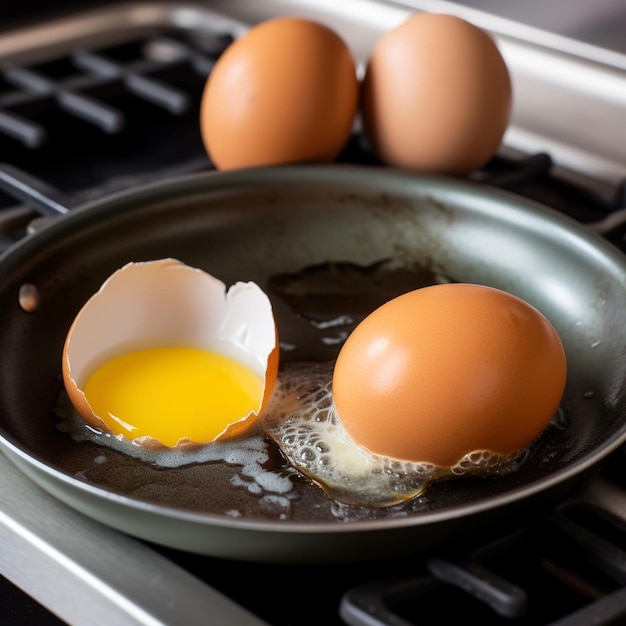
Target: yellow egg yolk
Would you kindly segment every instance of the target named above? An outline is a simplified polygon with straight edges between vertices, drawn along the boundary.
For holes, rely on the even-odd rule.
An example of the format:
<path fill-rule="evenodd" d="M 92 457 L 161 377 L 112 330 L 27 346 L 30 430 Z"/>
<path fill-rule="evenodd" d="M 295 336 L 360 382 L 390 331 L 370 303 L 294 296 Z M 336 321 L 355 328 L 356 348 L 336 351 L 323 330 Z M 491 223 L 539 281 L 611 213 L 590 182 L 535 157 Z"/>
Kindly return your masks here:
<path fill-rule="evenodd" d="M 246 366 L 230 357 L 196 348 L 158 347 L 131 352 L 114 358 L 98 368 L 88 379 L 83 391 L 95 414 L 99 416 L 113 433 L 132 439 L 146 436 L 154 438 L 168 446 L 175 446 L 182 437 L 197 442 L 211 441 L 228 426 L 258 409 L 263 391 L 263 379 Z"/>

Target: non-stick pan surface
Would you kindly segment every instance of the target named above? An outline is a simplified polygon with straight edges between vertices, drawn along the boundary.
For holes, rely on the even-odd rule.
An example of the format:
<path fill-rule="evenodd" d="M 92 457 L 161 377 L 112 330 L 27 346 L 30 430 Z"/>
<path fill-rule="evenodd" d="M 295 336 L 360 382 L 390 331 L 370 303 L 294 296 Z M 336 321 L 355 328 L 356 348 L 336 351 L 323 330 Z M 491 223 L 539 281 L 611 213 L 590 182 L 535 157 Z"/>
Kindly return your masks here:
<path fill-rule="evenodd" d="M 336 165 L 291 167 L 195 175 L 119 194 L 69 212 L 11 248 L 0 259 L 0 441 L 3 451 L 34 481 L 69 505 L 117 529 L 159 544 L 212 556 L 268 562 L 306 562 L 369 559 L 421 551 L 449 542 L 552 501 L 590 477 L 626 438 L 626 259 L 604 240 L 549 209 L 479 185 L 447 179 L 369 168 Z M 165 469 L 89 441 L 77 441 L 59 426 L 66 401 L 60 376 L 61 350 L 70 324 L 80 307 L 111 273 L 128 262 L 173 257 L 214 274 L 228 284 L 240 280 L 254 280 L 267 290 L 275 305 L 281 342 L 292 347 L 312 329 L 309 321 L 294 312 L 288 289 L 303 279 L 315 302 L 327 279 L 328 265 L 355 270 L 359 281 L 374 268 L 391 268 L 390 285 L 399 266 L 415 274 L 417 282 L 440 278 L 493 285 L 519 295 L 542 311 L 557 328 L 566 348 L 569 369 L 567 386 L 557 424 L 542 437 L 522 467 L 504 478 L 462 478 L 431 486 L 423 497 L 401 507 L 369 510 L 343 506 L 327 498 L 319 488 L 283 465 L 268 443 L 265 470 L 286 480 L 290 487 L 280 494 L 257 482 L 238 463 L 200 463 Z M 19 305 L 24 285 L 40 299 L 32 311 Z"/>

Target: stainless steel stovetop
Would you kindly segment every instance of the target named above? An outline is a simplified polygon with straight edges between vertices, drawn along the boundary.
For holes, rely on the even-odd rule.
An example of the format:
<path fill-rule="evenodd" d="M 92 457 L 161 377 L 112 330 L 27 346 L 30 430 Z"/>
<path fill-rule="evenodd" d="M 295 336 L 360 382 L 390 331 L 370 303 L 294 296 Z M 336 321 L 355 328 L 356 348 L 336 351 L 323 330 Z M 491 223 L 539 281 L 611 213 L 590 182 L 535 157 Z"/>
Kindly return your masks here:
<path fill-rule="evenodd" d="M 263 3 L 239 0 L 218 0 L 201 3 L 144 3 L 101 6 L 54 21 L 26 25 L 18 31 L 6 28 L 0 37 L 0 66 L 13 61 L 26 62 L 79 43 L 103 41 L 159 26 L 184 30 L 229 31 L 236 37 L 252 24 L 273 15 L 300 14 L 327 22 L 347 40 L 359 62 L 363 64 L 377 37 L 416 10 L 451 12 L 466 18 L 493 33 L 512 73 L 515 93 L 513 117 L 502 148 L 502 154 L 551 154 L 556 174 L 609 200 L 626 176 L 626 36 L 626 8 L 621 0 L 570 3 L 569 10 L 548 10 L 563 3 L 505 3 L 489 0 L 450 3 L 434 0 L 391 2 L 372 0 L 270 0 Z M 0 453 L 0 573 L 68 624 L 156 624 L 190 626 L 194 624 L 264 624 L 264 619 L 204 581 L 197 569 L 187 568 L 163 551 L 107 528 L 56 501 L 24 477 Z M 593 480 L 579 498 L 598 503 L 626 521 L 626 491 L 603 475 Z M 123 177 L 80 193 L 90 194 L 136 182 Z M 34 217 L 28 208 L 19 206 L 7 209 L 13 223 Z M 199 567 L 221 567 L 221 563 L 207 560 Z M 191 161 L 188 168 L 203 167 L 204 160 Z M 256 586 L 260 581 L 242 580 L 241 585 Z M 326 623 L 339 623 L 339 615 L 332 615 Z M 0 155 L 0 160 L 10 160 L 9 155 Z"/>

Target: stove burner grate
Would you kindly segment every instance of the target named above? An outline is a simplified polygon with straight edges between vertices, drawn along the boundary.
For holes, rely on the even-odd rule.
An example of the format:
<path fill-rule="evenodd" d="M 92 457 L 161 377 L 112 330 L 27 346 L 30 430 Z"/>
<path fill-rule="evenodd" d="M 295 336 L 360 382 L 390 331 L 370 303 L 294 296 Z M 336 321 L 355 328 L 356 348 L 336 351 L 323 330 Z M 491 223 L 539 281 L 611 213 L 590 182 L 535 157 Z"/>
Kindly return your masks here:
<path fill-rule="evenodd" d="M 430 618 L 439 623 L 460 623 L 470 616 L 485 626 L 508 625 L 585 626 L 592 623 L 599 626 L 625 622 L 626 613 L 626 524 L 600 509 L 583 504 L 566 506 L 535 523 L 481 543 L 478 549 L 466 551 L 463 557 L 440 555 L 427 557 L 411 574 L 379 579 L 352 588 L 343 595 L 339 611 L 344 621 L 353 626 L 406 626 L 429 623 Z"/>
<path fill-rule="evenodd" d="M 185 66 L 197 74 L 202 85 L 218 57 L 233 39 L 228 33 L 215 37 L 204 51 L 175 37 L 159 36 L 97 51 L 77 50 L 65 57 L 33 66 L 11 64 L 4 67 L 0 73 L 3 88 L 0 92 L 0 133 L 12 138 L 31 149 L 41 149 L 50 139 L 51 128 L 38 120 L 39 113 L 51 108 L 91 125 L 106 133 L 113 134 L 121 132 L 128 123 L 126 111 L 107 103 L 123 90 L 138 99 L 161 108 L 173 115 L 179 115 L 188 111 L 194 103 L 196 94 L 189 94 L 176 85 L 159 78 L 163 76 L 171 78 Z"/>
<path fill-rule="evenodd" d="M 212 167 L 199 133 L 199 104 L 206 80 L 217 59 L 234 38 L 231 33 L 221 32 L 197 34 L 161 27 L 148 33 L 136 34 L 129 40 L 92 49 L 75 47 L 49 59 L 30 64 L 16 63 L 0 66 L 0 154 L 13 165 L 71 194 L 82 195 L 81 201 L 158 179 Z M 0 208 L 12 207 L 10 199 L 0 194 Z"/>

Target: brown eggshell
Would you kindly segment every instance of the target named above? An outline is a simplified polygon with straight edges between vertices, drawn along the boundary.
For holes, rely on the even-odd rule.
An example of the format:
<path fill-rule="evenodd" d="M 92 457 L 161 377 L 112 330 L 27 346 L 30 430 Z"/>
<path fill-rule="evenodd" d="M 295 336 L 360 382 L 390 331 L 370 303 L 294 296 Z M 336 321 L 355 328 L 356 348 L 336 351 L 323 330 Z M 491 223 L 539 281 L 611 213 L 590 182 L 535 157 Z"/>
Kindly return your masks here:
<path fill-rule="evenodd" d="M 432 13 L 417 13 L 379 39 L 370 55 L 363 82 L 361 109 L 365 134 L 374 151 L 384 163 L 406 169 L 456 175 L 465 174 L 484 165 L 497 150 L 508 125 L 512 101 L 512 89 L 508 69 L 493 39 L 484 31 L 456 16 Z"/>
<path fill-rule="evenodd" d="M 374 452 L 400 459 L 451 467 L 471 452 L 487 450 L 503 456 L 524 450 L 548 424 L 562 399 L 566 380 L 566 361 L 564 349 L 556 330 L 542 314 L 526 302 L 503 291 L 483 286 L 458 283 L 425 287 L 397 297 L 378 308 L 357 326 L 345 343 L 336 362 L 333 379 L 333 395 L 337 413 L 346 429 L 356 442 Z"/>
<path fill-rule="evenodd" d="M 343 148 L 350 134 L 358 105 L 359 87 L 353 58 L 347 46 L 334 31 L 317 22 L 295 17 L 281 17 L 260 23 L 230 45 L 219 58 L 208 78 L 201 101 L 200 116 L 200 130 L 205 147 L 214 165 L 220 169 L 226 169 L 306 162 L 328 162 L 334 160 Z"/>

